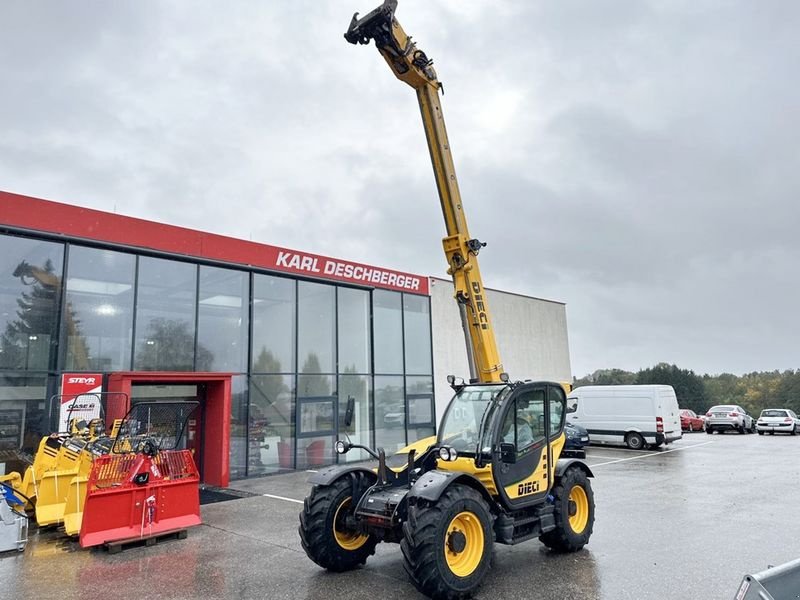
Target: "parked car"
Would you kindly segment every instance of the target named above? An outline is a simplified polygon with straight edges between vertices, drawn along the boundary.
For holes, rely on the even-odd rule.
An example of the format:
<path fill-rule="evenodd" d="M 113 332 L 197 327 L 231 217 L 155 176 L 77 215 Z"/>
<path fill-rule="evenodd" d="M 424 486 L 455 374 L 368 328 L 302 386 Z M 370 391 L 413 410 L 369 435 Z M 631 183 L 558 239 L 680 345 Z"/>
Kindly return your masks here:
<path fill-rule="evenodd" d="M 788 433 L 795 436 L 800 429 L 800 419 L 792 410 L 786 409 L 766 409 L 761 412 L 756 425 L 758 434 L 763 435 L 766 431 L 771 434 L 778 433 Z"/>
<path fill-rule="evenodd" d="M 733 430 L 737 431 L 741 434 L 751 433 L 755 432 L 755 421 L 741 406 L 735 405 L 719 405 L 710 408 L 706 414 L 706 433 L 711 434 L 715 431 L 722 433 L 729 430 Z"/>
<path fill-rule="evenodd" d="M 689 409 L 681 409 L 680 412 L 681 427 L 683 431 L 703 431 L 705 420 L 697 415 L 695 412 Z"/>
<path fill-rule="evenodd" d="M 576 424 L 567 422 L 565 425 L 566 442 L 564 447 L 568 449 L 581 449 L 590 443 L 590 439 L 588 431 L 583 426 Z"/>

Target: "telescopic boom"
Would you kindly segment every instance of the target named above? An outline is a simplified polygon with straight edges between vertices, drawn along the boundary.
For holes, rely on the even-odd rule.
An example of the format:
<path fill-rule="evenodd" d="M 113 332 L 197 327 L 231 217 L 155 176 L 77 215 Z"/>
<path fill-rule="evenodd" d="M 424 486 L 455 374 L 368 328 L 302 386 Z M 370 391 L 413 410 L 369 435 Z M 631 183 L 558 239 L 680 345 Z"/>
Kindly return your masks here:
<path fill-rule="evenodd" d="M 469 235 L 439 97 L 441 86 L 431 60 L 418 48 L 394 17 L 398 0 L 385 0 L 383 4 L 360 19 L 355 14 L 345 35 L 347 41 L 354 44 L 367 44 L 372 40 L 396 76 L 416 90 L 445 222 L 447 235 L 443 240 L 443 245 L 452 278 L 464 328 L 472 380 L 485 383 L 498 382 L 505 378 L 497 347 L 485 292 L 478 264 L 478 253 L 485 244 Z"/>

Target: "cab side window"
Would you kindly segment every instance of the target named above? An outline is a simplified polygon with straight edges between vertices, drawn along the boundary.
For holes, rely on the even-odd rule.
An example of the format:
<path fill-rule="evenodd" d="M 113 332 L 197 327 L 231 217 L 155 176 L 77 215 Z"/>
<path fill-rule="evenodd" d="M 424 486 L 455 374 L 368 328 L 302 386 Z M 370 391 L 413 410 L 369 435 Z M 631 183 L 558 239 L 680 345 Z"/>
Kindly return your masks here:
<path fill-rule="evenodd" d="M 506 443 L 515 443 L 518 455 L 523 453 L 532 446 L 545 439 L 545 390 L 533 390 L 522 394 L 516 399 L 513 406 L 509 410 L 504 420 L 502 441 Z"/>
<path fill-rule="evenodd" d="M 563 426 L 564 417 L 566 412 L 575 412 L 577 409 L 577 400 L 571 400 L 574 404 L 574 409 L 570 410 L 566 408 L 567 400 L 563 388 L 553 386 L 549 388 L 550 430 L 551 436 L 559 432 Z"/>

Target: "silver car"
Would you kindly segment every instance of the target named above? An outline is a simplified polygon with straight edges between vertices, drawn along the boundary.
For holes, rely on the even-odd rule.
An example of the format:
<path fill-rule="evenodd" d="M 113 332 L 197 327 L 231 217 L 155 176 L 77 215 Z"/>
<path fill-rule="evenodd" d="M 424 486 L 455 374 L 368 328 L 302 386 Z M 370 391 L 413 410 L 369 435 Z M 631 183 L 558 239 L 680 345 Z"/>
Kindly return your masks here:
<path fill-rule="evenodd" d="M 795 436 L 800 429 L 800 419 L 792 410 L 786 409 L 766 409 L 762 411 L 757 423 L 757 431 L 761 435 L 768 431 L 770 434 L 779 433 L 788 433 Z"/>
<path fill-rule="evenodd" d="M 711 434 L 715 431 L 722 433 L 728 430 L 734 430 L 742 434 L 755 432 L 755 421 L 741 406 L 735 405 L 719 405 L 710 408 L 706 414 L 706 421 L 705 426 L 707 434 Z"/>

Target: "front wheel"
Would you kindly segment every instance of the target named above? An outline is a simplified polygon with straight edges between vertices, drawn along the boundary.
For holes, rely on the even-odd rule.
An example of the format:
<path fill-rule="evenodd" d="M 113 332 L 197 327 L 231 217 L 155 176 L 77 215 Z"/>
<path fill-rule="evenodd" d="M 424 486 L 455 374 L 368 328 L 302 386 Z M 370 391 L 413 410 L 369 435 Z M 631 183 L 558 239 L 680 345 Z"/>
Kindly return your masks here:
<path fill-rule="evenodd" d="M 540 541 L 548 547 L 559 552 L 574 552 L 580 550 L 589 540 L 592 533 L 595 514 L 595 507 L 592 488 L 588 478 L 583 469 L 572 467 L 558 481 L 552 492 L 554 500 L 554 513 L 556 528 L 539 536 Z"/>
<path fill-rule="evenodd" d="M 408 508 L 408 520 L 404 524 L 401 545 L 405 568 L 417 590 L 434 599 L 457 600 L 470 597 L 482 582 L 490 567 L 492 552 L 493 534 L 489 507 L 479 492 L 467 486 L 454 484 L 435 502 L 419 501 Z"/>
<path fill-rule="evenodd" d="M 370 555 L 374 554 L 377 540 L 373 537 L 347 527 L 345 518 L 352 515 L 357 501 L 353 501 L 353 483 L 350 477 L 343 477 L 326 486 L 315 486 L 305 501 L 300 517 L 299 532 L 302 546 L 308 556 L 318 565 L 331 571 L 340 572 L 350 570 L 365 562 Z M 364 474 L 355 474 L 359 479 L 355 488 L 363 492 L 369 486 Z"/>

